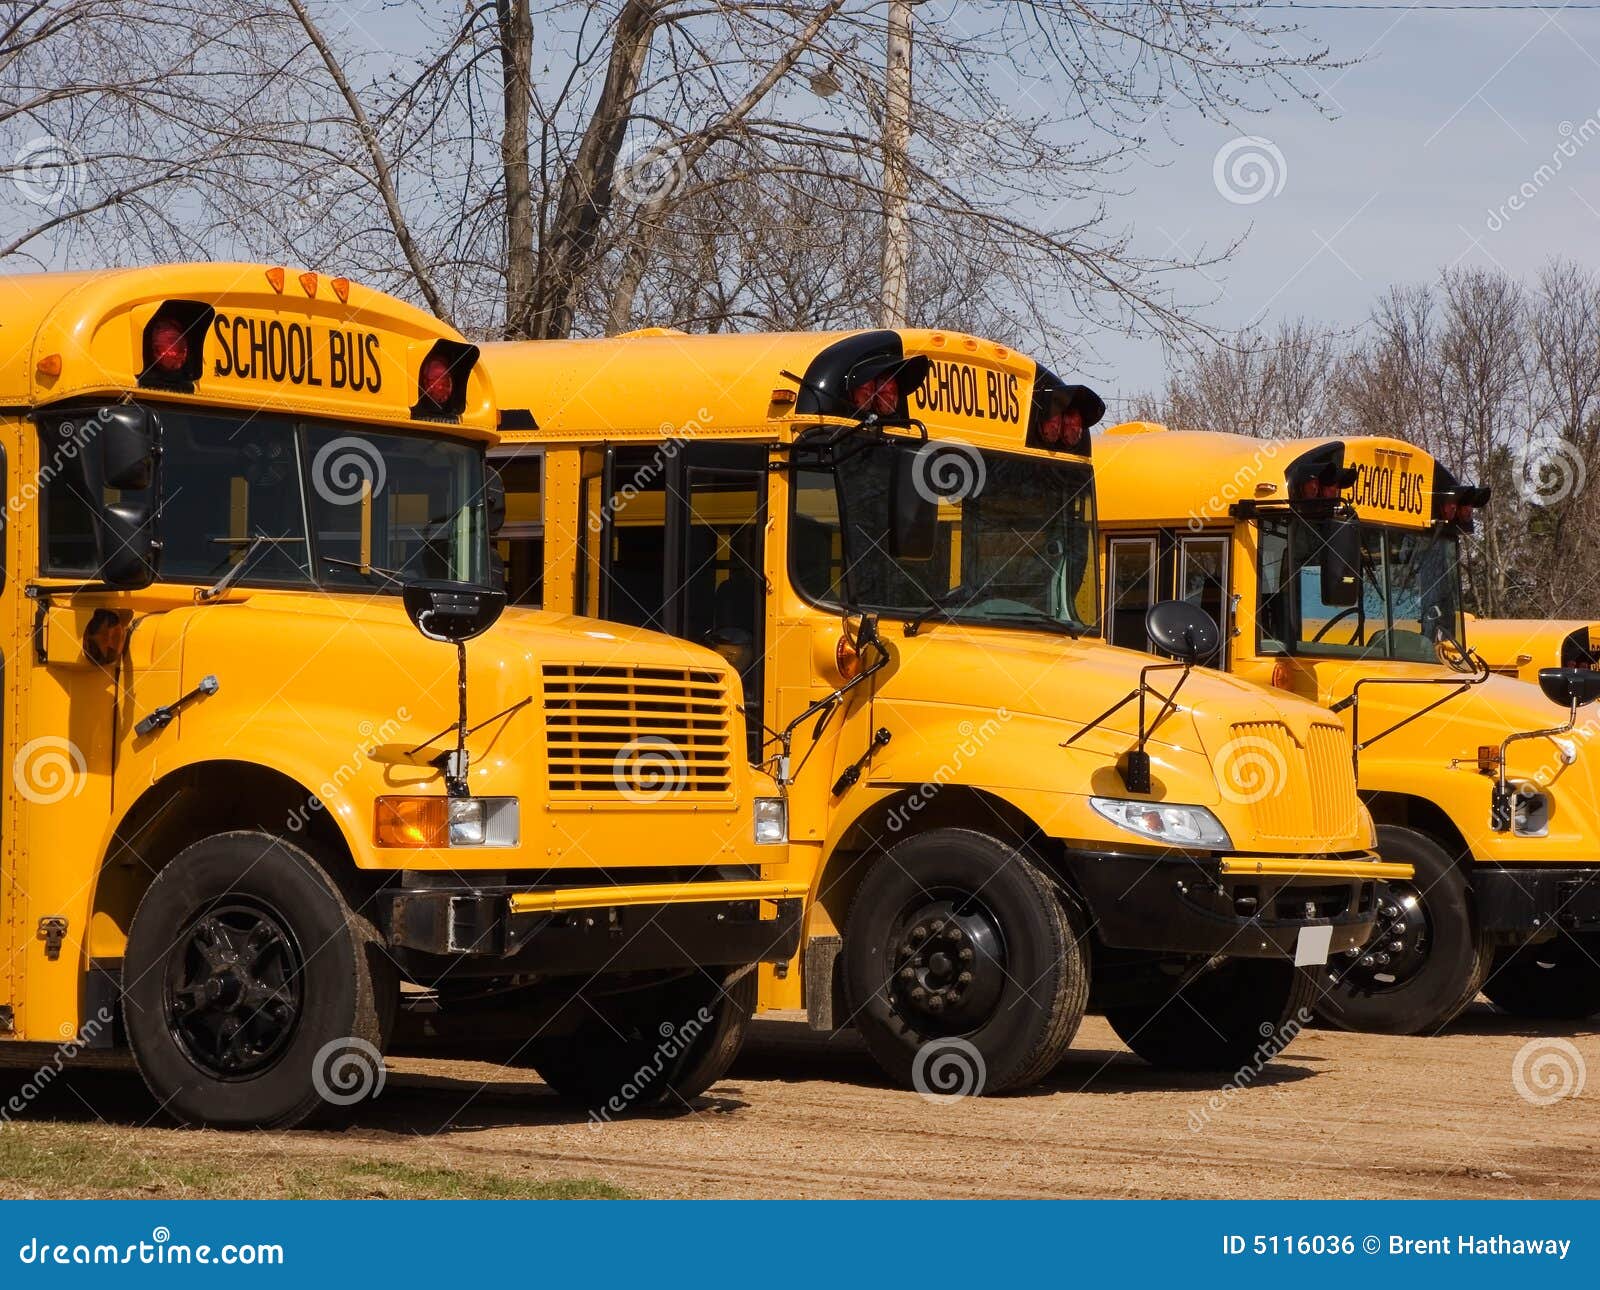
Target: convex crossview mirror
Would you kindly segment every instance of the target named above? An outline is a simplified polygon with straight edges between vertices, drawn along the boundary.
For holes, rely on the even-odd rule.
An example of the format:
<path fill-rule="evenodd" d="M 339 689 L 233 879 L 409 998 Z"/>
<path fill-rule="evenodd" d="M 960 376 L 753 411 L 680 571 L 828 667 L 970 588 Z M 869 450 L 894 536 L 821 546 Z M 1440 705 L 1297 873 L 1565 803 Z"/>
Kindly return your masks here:
<path fill-rule="evenodd" d="M 154 412 L 132 403 L 98 409 L 83 445 L 83 466 L 95 540 L 97 580 L 116 589 L 135 590 L 149 585 L 157 576 L 160 546 L 156 523 L 159 489 L 160 424 Z M 143 494 L 134 499 L 124 494 Z"/>
<path fill-rule="evenodd" d="M 1203 609 L 1187 601 L 1170 600 L 1152 606 L 1146 617 L 1147 635 L 1157 649 L 1189 665 L 1194 665 L 1214 656 L 1220 644 L 1220 630 L 1215 620 Z"/>
<path fill-rule="evenodd" d="M 410 619 L 419 632 L 429 639 L 461 645 L 488 630 L 499 618 L 506 604 L 506 593 L 499 588 L 449 581 L 420 581 L 407 584 L 402 590 L 403 604 Z"/>
<path fill-rule="evenodd" d="M 1600 672 L 1579 668 L 1546 668 L 1539 671 L 1539 685 L 1546 698 L 1563 707 L 1574 708 L 1588 705 L 1600 698 Z"/>
<path fill-rule="evenodd" d="M 1360 521 L 1352 514 L 1333 516 L 1317 525 L 1316 536 L 1322 545 L 1321 555 L 1320 598 L 1325 605 L 1332 607 L 1346 607 L 1356 605 L 1361 598 L 1361 557 L 1362 547 Z"/>

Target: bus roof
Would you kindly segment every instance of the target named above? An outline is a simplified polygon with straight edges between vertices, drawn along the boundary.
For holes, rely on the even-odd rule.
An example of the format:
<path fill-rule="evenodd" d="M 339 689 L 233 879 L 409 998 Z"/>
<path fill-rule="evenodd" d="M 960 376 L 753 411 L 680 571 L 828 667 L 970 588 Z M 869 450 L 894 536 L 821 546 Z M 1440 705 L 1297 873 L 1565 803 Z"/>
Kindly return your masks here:
<path fill-rule="evenodd" d="M 1209 431 L 1173 431 L 1153 422 L 1130 422 L 1107 428 L 1095 445 L 1098 518 L 1112 524 L 1225 521 L 1235 503 L 1284 502 L 1289 496 L 1289 472 L 1310 458 L 1337 458 L 1344 469 L 1356 468 L 1356 481 L 1339 494 L 1365 520 L 1425 528 L 1434 518 L 1435 462 L 1429 453 L 1399 439 L 1371 436 L 1271 439 Z"/>
<path fill-rule="evenodd" d="M 30 408 L 74 399 L 121 396 L 136 390 L 164 399 L 392 422 L 448 424 L 454 432 L 492 439 L 495 420 L 488 378 L 468 365 L 466 344 L 460 334 L 417 307 L 347 280 L 262 264 L 188 263 L 93 271 L 0 275 L 0 406 Z M 462 360 L 452 373 L 466 378 L 465 398 L 458 392 L 447 415 L 418 415 L 420 366 L 442 341 Z M 193 352 L 192 379 L 149 381 L 148 330 L 158 317 L 176 317 Z"/>
<path fill-rule="evenodd" d="M 784 372 L 806 377 L 813 386 L 831 357 L 888 345 L 906 358 L 924 356 L 930 360 L 930 374 L 909 402 L 910 415 L 925 424 L 932 438 L 950 438 L 999 449 L 1024 451 L 1038 364 L 1006 345 L 956 332 L 925 329 L 694 335 L 650 328 L 643 332 L 605 339 L 493 343 L 482 348 L 502 408 L 532 412 L 533 428 L 513 429 L 513 411 L 504 423 L 503 441 L 547 444 L 600 439 L 759 439 L 785 441 L 822 418 L 809 408 L 805 385 Z"/>

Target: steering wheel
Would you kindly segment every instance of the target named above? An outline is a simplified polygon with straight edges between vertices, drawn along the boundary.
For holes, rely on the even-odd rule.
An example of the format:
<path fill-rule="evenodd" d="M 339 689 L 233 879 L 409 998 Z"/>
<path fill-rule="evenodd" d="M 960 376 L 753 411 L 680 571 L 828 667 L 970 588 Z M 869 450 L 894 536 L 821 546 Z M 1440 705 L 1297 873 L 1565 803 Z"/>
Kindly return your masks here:
<path fill-rule="evenodd" d="M 1362 607 L 1358 604 L 1346 608 L 1338 612 L 1318 629 L 1312 638 L 1311 643 L 1319 643 L 1332 628 L 1347 618 L 1358 613 Z"/>

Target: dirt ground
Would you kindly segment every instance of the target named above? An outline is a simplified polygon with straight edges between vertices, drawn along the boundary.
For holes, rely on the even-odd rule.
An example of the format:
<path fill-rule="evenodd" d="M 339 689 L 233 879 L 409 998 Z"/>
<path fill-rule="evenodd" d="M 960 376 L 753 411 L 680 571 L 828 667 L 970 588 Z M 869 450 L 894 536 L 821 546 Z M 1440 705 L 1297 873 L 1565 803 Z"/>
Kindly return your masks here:
<path fill-rule="evenodd" d="M 0 1133 L 0 1195 L 603 1195 L 765 1197 L 1600 1197 L 1600 1089 L 1581 1088 L 1582 1062 L 1600 1059 L 1600 1034 L 1592 1026 L 1530 1029 L 1479 1004 L 1443 1036 L 1423 1040 L 1309 1030 L 1254 1080 L 1226 1095 L 1219 1078 L 1159 1073 L 1130 1055 L 1100 1018 L 1088 1018 L 1069 1058 L 1046 1083 L 1027 1093 L 942 1104 L 885 1085 L 856 1041 L 815 1035 L 792 1021 L 763 1021 L 734 1070 L 694 1112 L 591 1125 L 586 1115 L 561 1108 L 533 1075 L 481 1063 L 403 1056 L 391 1059 L 384 1093 L 343 1130 L 255 1134 L 198 1133 L 164 1128 L 134 1073 L 71 1069 Z M 1524 1088 L 1537 1097 L 1554 1070 L 1569 1094 L 1541 1106 L 1519 1092 L 1514 1074 L 1521 1053 Z M 0 1071 L 0 1105 L 27 1073 Z M 1572 1049 L 1524 1049 L 1537 1036 L 1562 1038 Z"/>

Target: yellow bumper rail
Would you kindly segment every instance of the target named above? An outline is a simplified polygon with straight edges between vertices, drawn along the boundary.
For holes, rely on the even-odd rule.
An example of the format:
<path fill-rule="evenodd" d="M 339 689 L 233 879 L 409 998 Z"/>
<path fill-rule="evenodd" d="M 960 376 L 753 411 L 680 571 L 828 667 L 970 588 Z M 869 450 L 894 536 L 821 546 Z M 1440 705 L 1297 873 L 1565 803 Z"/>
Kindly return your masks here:
<path fill-rule="evenodd" d="M 1408 880 L 1414 877 L 1414 867 L 1407 863 L 1360 859 L 1340 859 L 1317 857 L 1230 856 L 1220 859 L 1220 870 L 1223 875 L 1253 875 L 1287 877 L 1338 878 L 1357 880 Z"/>
<path fill-rule="evenodd" d="M 569 888 L 513 893 L 508 900 L 511 914 L 552 913 L 585 908 L 610 908 L 630 906 L 725 902 L 753 900 L 773 901 L 804 898 L 807 892 L 802 884 L 774 880 L 744 880 Z"/>

